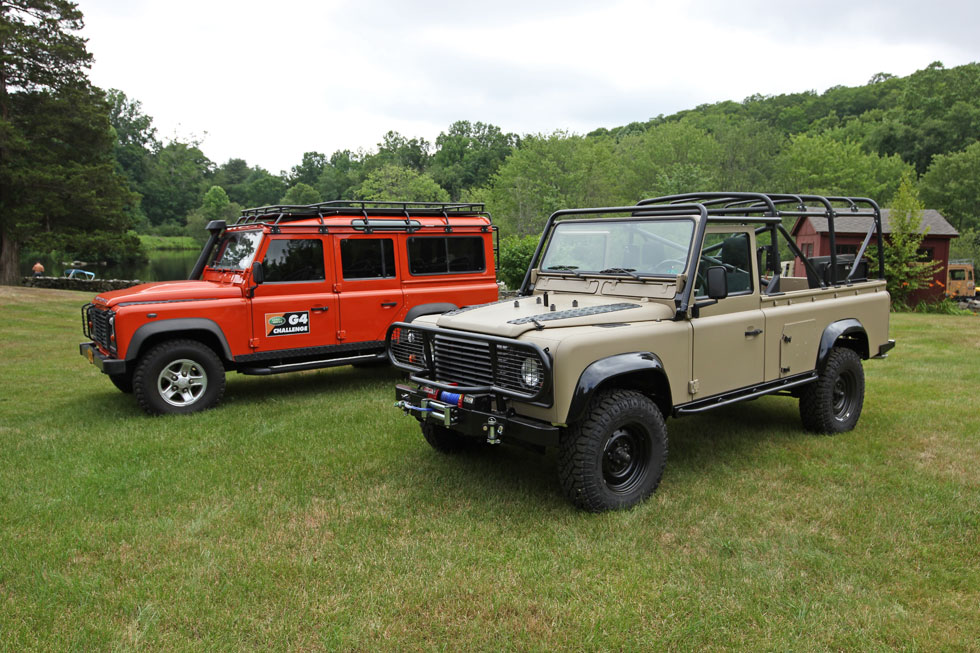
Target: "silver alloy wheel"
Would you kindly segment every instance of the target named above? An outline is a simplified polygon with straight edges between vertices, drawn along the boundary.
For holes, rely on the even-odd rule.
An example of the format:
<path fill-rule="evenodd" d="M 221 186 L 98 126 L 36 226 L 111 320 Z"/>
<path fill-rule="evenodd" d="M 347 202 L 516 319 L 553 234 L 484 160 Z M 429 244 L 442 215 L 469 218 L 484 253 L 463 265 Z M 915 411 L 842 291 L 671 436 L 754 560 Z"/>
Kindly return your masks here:
<path fill-rule="evenodd" d="M 166 365 L 159 374 L 157 381 L 157 389 L 162 399 L 170 405 L 177 407 L 186 407 L 198 401 L 204 394 L 207 389 L 208 379 L 203 366 L 193 360 L 187 359 L 177 359 Z"/>

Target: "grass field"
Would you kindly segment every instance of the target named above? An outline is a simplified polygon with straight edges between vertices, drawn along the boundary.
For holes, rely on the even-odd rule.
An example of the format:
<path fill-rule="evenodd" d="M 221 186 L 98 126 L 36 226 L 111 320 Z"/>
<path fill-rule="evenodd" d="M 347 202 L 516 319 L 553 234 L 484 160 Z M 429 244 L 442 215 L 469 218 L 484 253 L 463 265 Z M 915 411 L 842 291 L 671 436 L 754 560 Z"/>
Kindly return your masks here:
<path fill-rule="evenodd" d="M 201 244 L 189 236 L 157 236 L 144 234 L 140 234 L 139 237 L 144 249 L 149 251 L 154 250 L 201 250 Z"/>
<path fill-rule="evenodd" d="M 81 293 L 0 287 L 0 650 L 577 650 L 979 650 L 980 634 L 980 318 L 906 314 L 892 315 L 892 335 L 899 344 L 886 361 L 868 361 L 865 410 L 856 431 L 833 438 L 804 434 L 793 399 L 767 398 L 668 423 L 672 449 L 663 483 L 652 499 L 630 512 L 596 515 L 578 513 L 560 496 L 554 458 L 505 447 L 448 458 L 424 445 L 414 421 L 392 408 L 395 371 L 341 369 L 264 378 L 230 375 L 224 402 L 217 409 L 191 417 L 148 418 L 79 355 Z"/>

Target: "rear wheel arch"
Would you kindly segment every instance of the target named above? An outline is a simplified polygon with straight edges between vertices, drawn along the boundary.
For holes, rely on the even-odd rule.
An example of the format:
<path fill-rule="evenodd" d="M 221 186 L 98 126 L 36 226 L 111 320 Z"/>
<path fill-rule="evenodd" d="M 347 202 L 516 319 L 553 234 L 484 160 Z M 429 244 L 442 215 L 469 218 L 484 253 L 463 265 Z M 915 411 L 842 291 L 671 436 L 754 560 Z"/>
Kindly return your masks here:
<path fill-rule="evenodd" d="M 853 350 L 862 359 L 867 360 L 870 356 L 868 335 L 864 327 L 859 320 L 852 318 L 835 321 L 825 328 L 821 337 L 816 364 L 817 373 L 822 373 L 826 365 L 828 357 L 833 347 L 843 347 Z"/>
<path fill-rule="evenodd" d="M 592 399 L 599 393 L 615 389 L 634 390 L 652 399 L 664 416 L 670 415 L 672 411 L 672 402 L 669 384 L 663 364 L 659 357 L 650 352 L 632 352 L 612 356 L 594 361 L 581 373 L 575 389 L 565 422 L 571 424 L 580 420 L 584 417 Z"/>

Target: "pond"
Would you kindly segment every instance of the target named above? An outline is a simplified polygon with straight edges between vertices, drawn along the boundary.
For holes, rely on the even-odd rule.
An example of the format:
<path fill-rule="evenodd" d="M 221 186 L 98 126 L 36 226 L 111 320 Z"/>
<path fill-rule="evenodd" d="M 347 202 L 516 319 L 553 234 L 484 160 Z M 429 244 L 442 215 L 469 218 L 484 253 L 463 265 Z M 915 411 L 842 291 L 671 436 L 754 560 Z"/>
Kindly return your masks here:
<path fill-rule="evenodd" d="M 92 264 L 79 267 L 94 273 L 97 279 L 137 279 L 141 281 L 162 281 L 187 279 L 199 255 L 199 250 L 148 250 L 149 261 L 141 265 L 103 265 Z M 40 259 L 45 268 L 45 276 L 62 276 L 65 269 L 73 266 L 62 261 L 55 261 L 49 256 L 42 256 Z M 37 258 L 21 261 L 21 273 L 26 276 L 31 274 L 31 269 Z"/>

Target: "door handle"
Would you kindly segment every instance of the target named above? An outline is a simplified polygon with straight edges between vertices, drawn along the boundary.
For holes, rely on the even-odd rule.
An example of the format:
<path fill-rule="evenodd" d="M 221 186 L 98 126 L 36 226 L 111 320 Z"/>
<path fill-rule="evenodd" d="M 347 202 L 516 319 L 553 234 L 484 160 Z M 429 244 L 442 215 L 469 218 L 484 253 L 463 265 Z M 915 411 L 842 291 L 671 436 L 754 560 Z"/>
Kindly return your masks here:
<path fill-rule="evenodd" d="M 745 336 L 747 337 L 751 337 L 756 336 L 764 332 L 763 331 L 762 329 L 751 329 L 753 330 L 749 330 L 745 331 Z"/>
<path fill-rule="evenodd" d="M 382 301 L 381 306 L 385 308 L 389 308 L 397 306 L 397 302 L 383 302 Z"/>
<path fill-rule="evenodd" d="M 318 307 L 313 307 L 312 306 L 311 311 L 316 312 L 325 312 L 329 310 L 329 306 L 320 306 Z"/>

